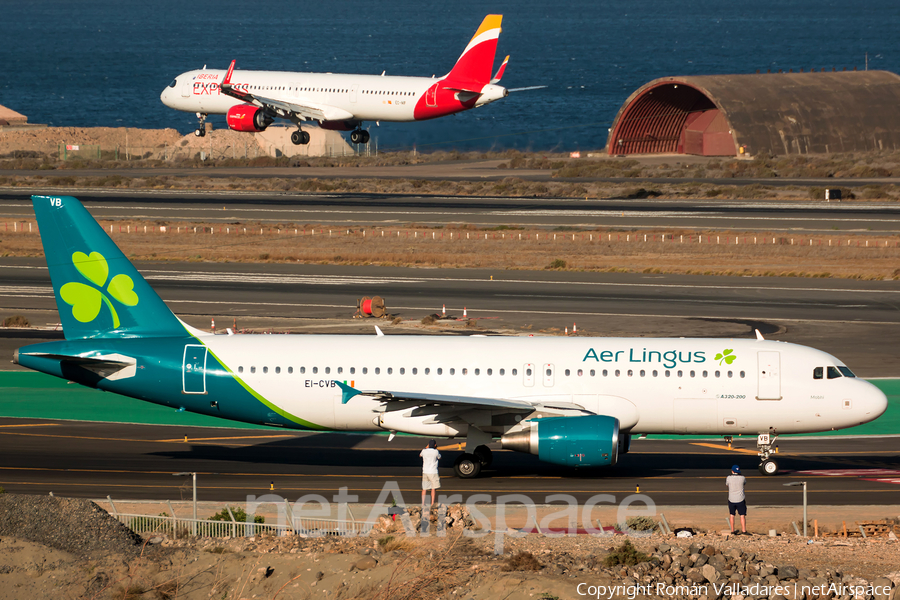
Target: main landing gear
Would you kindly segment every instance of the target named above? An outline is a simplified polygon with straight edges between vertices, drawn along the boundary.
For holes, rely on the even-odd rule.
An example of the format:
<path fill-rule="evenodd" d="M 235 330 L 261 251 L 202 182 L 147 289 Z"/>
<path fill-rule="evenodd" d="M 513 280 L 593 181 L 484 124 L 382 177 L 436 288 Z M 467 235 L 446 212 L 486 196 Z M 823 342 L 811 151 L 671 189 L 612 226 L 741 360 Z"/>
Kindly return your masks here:
<path fill-rule="evenodd" d="M 777 445 L 775 444 L 778 435 L 771 431 L 767 434 L 759 434 L 757 444 L 758 452 L 761 462 L 759 466 L 759 470 L 761 474 L 769 476 L 776 475 L 779 471 L 779 465 L 774 459 L 770 458 L 770 454 L 777 453 Z"/>
<path fill-rule="evenodd" d="M 464 453 L 457 459 L 454 465 L 454 471 L 457 477 L 464 479 L 478 477 L 482 468 L 488 468 L 492 462 L 492 452 L 490 448 L 484 445 L 479 445 L 474 449 L 473 453 Z"/>
<path fill-rule="evenodd" d="M 295 145 L 307 145 L 310 141 L 310 136 L 308 132 L 299 129 L 296 131 L 291 133 L 291 142 Z"/>
<path fill-rule="evenodd" d="M 368 132 L 364 130 L 360 129 L 356 129 L 351 132 L 350 137 L 351 142 L 355 144 L 366 144 L 370 141 L 370 136 Z"/>
<path fill-rule="evenodd" d="M 205 121 L 208 115 L 205 113 L 195 113 L 199 121 L 198 128 L 194 132 L 195 137 L 205 137 L 206 133 L 205 125 Z"/>

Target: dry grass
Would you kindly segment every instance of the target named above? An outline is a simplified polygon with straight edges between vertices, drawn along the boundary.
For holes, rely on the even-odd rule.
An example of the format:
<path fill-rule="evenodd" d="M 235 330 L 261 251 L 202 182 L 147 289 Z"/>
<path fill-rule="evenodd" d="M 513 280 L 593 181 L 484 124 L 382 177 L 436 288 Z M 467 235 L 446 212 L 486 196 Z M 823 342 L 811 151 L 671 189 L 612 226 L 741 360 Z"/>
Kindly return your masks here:
<path fill-rule="evenodd" d="M 540 270 L 549 269 L 578 271 L 869 279 L 888 279 L 900 277 L 900 237 L 842 233 L 811 236 L 763 232 L 620 231 L 604 230 L 553 232 L 544 230 L 498 231 L 471 228 L 430 230 L 351 228 L 286 223 L 272 229 L 253 223 L 231 225 L 228 234 L 217 224 L 213 235 L 209 225 L 194 224 L 151 222 L 101 222 L 106 231 L 113 227 L 112 237 L 129 258 L 141 260 L 327 264 Z M 0 235 L 0 256 L 43 256 L 36 225 L 30 233 Z M 168 234 L 155 231 L 158 225 L 168 226 Z"/>
<path fill-rule="evenodd" d="M 523 552 L 525 551 L 515 553 L 508 558 L 506 563 L 502 568 L 503 571 L 540 571 L 544 566 L 529 552 Z"/>

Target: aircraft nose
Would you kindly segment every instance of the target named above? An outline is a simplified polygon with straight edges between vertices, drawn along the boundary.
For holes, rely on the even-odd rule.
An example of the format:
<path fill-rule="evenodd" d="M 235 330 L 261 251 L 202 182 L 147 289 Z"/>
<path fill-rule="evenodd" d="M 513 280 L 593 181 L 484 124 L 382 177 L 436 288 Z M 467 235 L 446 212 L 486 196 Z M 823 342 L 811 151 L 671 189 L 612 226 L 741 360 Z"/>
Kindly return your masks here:
<path fill-rule="evenodd" d="M 879 417 L 886 412 L 888 405 L 888 399 L 884 392 L 876 386 L 868 382 L 865 382 L 867 388 L 862 395 L 861 408 L 866 421 L 870 421 Z"/>

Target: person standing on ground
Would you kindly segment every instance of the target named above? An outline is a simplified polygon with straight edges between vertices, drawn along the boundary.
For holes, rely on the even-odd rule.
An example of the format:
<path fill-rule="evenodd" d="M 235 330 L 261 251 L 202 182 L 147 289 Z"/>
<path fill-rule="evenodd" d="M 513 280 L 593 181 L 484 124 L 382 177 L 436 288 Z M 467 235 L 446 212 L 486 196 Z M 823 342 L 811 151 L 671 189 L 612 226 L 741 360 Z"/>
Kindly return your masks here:
<path fill-rule="evenodd" d="M 744 490 L 745 478 L 741 473 L 738 465 L 733 465 L 730 475 L 726 478 L 726 485 L 728 489 L 728 502 L 730 517 L 731 532 L 736 534 L 734 521 L 735 513 L 740 514 L 741 534 L 747 535 L 746 524 L 746 514 L 747 510 Z"/>
<path fill-rule="evenodd" d="M 422 493 L 421 502 L 424 507 L 425 503 L 426 490 L 431 490 L 431 504 L 435 504 L 435 497 L 436 489 L 440 487 L 440 481 L 438 471 L 438 460 L 442 457 L 436 448 L 436 440 L 431 440 L 425 449 L 420 452 L 420 456 L 423 460 L 423 466 Z"/>

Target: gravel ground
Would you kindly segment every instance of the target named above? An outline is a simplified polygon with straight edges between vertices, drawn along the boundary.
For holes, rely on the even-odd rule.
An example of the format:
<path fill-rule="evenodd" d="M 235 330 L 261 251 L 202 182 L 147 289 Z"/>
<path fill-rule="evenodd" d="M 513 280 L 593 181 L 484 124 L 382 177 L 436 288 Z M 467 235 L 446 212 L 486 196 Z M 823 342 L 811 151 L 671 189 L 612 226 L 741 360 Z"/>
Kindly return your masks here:
<path fill-rule="evenodd" d="M 139 553 L 142 539 L 90 500 L 14 494 L 1 494 L 0 499 L 0 535 L 16 537 L 79 556 L 92 556 L 115 553 L 128 556 Z"/>

